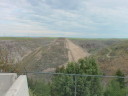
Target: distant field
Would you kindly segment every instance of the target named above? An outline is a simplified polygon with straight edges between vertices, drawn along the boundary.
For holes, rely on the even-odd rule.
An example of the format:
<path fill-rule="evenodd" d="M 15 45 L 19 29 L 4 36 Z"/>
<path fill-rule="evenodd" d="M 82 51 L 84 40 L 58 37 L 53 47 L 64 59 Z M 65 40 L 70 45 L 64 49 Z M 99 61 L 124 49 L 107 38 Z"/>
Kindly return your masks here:
<path fill-rule="evenodd" d="M 26 40 L 39 39 L 46 39 L 44 38 L 51 39 L 56 39 L 56 37 L 0 37 L 0 40 Z"/>
<path fill-rule="evenodd" d="M 32 39 L 34 38 L 24 37 L 0 37 L 0 40 L 24 40 L 28 39 Z"/>
<path fill-rule="evenodd" d="M 128 38 L 69 38 L 67 39 L 76 40 L 128 40 Z"/>

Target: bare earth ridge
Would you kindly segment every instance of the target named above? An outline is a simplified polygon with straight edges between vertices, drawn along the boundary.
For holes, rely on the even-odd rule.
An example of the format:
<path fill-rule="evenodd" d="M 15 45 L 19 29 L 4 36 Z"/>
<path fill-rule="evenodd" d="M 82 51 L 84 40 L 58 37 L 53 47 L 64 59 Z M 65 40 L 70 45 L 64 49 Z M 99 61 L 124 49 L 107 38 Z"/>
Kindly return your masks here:
<path fill-rule="evenodd" d="M 80 47 L 78 46 L 68 39 L 65 39 L 65 46 L 68 50 L 68 54 L 67 54 L 69 59 L 68 62 L 62 65 L 58 66 L 59 67 L 65 66 L 65 68 L 68 63 L 69 62 L 76 62 L 80 59 L 86 57 L 88 57 L 90 54 L 86 51 L 85 51 Z M 42 71 L 45 72 L 51 72 L 55 71 L 55 68 L 49 68 L 45 70 Z"/>
<path fill-rule="evenodd" d="M 77 62 L 78 60 L 82 58 L 87 57 L 90 55 L 87 51 L 85 51 L 80 47 L 78 46 L 68 39 L 66 39 L 66 46 L 69 51 L 68 52 L 69 62 L 73 61 Z"/>

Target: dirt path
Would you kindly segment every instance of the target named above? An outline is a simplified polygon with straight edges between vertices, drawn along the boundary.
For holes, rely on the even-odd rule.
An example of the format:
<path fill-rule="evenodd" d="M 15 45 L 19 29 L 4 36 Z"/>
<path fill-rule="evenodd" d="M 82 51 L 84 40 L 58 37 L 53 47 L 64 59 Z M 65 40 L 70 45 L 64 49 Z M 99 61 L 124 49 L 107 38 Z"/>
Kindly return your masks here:
<path fill-rule="evenodd" d="M 69 51 L 68 52 L 69 62 L 74 61 L 76 62 L 77 61 L 82 58 L 87 57 L 90 55 L 87 51 L 83 51 L 83 49 L 75 44 L 71 41 L 67 39 L 66 40 L 66 46 Z"/>
<path fill-rule="evenodd" d="M 111 58 L 110 53 L 111 55 L 112 50 L 108 48 L 108 52 L 109 51 L 106 55 L 107 58 Z"/>
<path fill-rule="evenodd" d="M 68 59 L 69 59 L 66 63 L 59 66 L 58 67 L 66 66 L 64 67 L 66 67 L 68 63 L 69 62 L 73 62 L 71 61 L 76 62 L 81 58 L 82 58 L 86 57 L 90 55 L 88 52 L 84 51 L 83 50 L 82 48 L 78 46 L 68 39 L 66 39 L 64 40 L 65 46 L 64 46 L 67 50 L 68 48 L 68 53 L 67 52 L 63 55 L 67 56 L 68 55 Z M 36 49 L 32 52 L 31 52 L 25 56 L 24 57 L 21 63 L 23 64 L 20 64 L 26 66 L 26 68 L 28 68 L 32 66 L 31 64 L 36 61 L 33 60 L 37 60 L 41 58 L 42 51 L 42 47 L 40 47 Z M 52 47 L 51 46 L 56 43 L 57 39 L 53 40 L 50 44 L 47 45 L 47 50 L 44 51 L 49 51 Z M 55 67 L 53 68 L 48 68 L 42 71 L 45 72 L 54 72 L 56 68 Z M 29 61 L 29 65 L 28 63 Z"/>
<path fill-rule="evenodd" d="M 88 57 L 90 55 L 87 51 L 83 51 L 83 49 L 75 44 L 71 41 L 67 39 L 65 41 L 65 48 L 69 49 L 68 50 L 68 54 L 67 54 L 69 59 L 70 60 L 66 63 L 62 65 L 61 65 L 57 67 L 62 67 L 62 66 L 66 67 L 69 61 L 70 62 L 75 61 L 76 62 L 80 59 L 86 57 Z M 42 71 L 45 72 L 54 72 L 56 68 L 49 68 L 45 70 Z"/>
<path fill-rule="evenodd" d="M 109 51 L 106 55 L 107 58 L 117 57 L 119 56 L 111 56 L 112 50 L 113 49 L 108 48 L 108 52 Z"/>

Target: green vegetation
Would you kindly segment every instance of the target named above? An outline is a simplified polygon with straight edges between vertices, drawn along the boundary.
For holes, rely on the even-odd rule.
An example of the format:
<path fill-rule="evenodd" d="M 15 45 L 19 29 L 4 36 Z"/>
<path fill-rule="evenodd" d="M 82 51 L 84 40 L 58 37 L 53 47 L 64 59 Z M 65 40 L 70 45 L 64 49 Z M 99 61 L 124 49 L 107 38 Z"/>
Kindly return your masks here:
<path fill-rule="evenodd" d="M 66 63 L 68 60 L 68 51 L 65 47 L 65 39 L 63 38 L 56 39 L 54 38 L 14 38 L 6 37 L 4 38 L 0 38 L 0 71 L 3 72 L 15 72 L 24 71 L 24 67 L 29 71 L 42 71 L 46 69 L 55 68 L 59 66 L 56 70 L 57 73 L 71 74 L 92 75 L 98 75 L 102 74 L 107 75 L 111 75 L 115 74 L 115 75 L 120 77 L 124 77 L 124 74 L 128 75 L 127 65 L 128 59 L 128 40 L 114 39 L 109 40 L 105 39 L 71 39 L 73 42 L 89 52 L 90 53 L 96 58 L 97 62 L 91 57 L 82 59 L 77 62 L 70 62 L 66 67 L 62 67 L 60 68 L 61 65 Z M 49 76 L 44 76 L 44 80 L 39 80 L 41 76 L 36 76 L 31 79 L 29 77 L 29 81 L 30 91 L 31 96 L 74 96 L 75 92 L 75 83 L 76 85 L 76 92 L 77 96 L 124 96 L 128 95 L 128 91 L 127 82 L 128 81 L 123 78 L 119 78 L 111 79 L 108 80 L 104 78 L 92 77 L 73 76 L 61 75 L 56 75 L 51 77 Z M 35 78 L 39 78 L 36 81 Z M 119 69 L 121 70 L 116 70 Z"/>
<path fill-rule="evenodd" d="M 104 92 L 104 96 L 127 96 L 128 94 L 128 88 L 120 88 L 120 86 L 119 82 L 118 82 L 114 80 L 112 80 L 107 88 L 105 94 Z"/>
<path fill-rule="evenodd" d="M 30 88 L 29 90 L 29 95 L 32 96 L 36 96 L 32 90 Z"/>
<path fill-rule="evenodd" d="M 0 37 L 0 40 L 28 40 L 33 39 L 35 38 L 29 37 Z"/>
<path fill-rule="evenodd" d="M 13 61 L 9 61 L 8 56 L 8 51 L 6 49 L 2 48 L 1 50 L 0 48 L 0 72 L 15 72 L 15 66 L 13 65 L 12 64 Z M 11 64 L 10 65 L 10 63 L 11 63 Z"/>
<path fill-rule="evenodd" d="M 42 39 L 57 39 L 57 37 L 0 37 L 0 40 L 28 40 L 39 39 L 37 40 Z"/>
<path fill-rule="evenodd" d="M 30 92 L 31 96 L 74 96 L 75 92 L 75 87 L 76 89 L 76 96 L 127 96 L 128 94 L 128 89 L 125 82 L 124 78 L 120 78 L 125 76 L 122 71 L 118 70 L 117 70 L 116 75 L 118 78 L 113 79 L 107 83 L 107 85 L 103 86 L 104 79 L 100 77 L 87 76 L 89 77 L 77 76 L 76 77 L 73 75 L 74 76 L 68 75 L 54 75 L 50 81 L 50 82 L 42 80 L 40 81 L 39 79 L 39 81 L 31 79 L 31 80 L 29 79 Z M 81 59 L 77 62 L 71 62 L 65 67 L 57 68 L 56 71 L 58 73 L 72 74 L 90 75 L 101 75 L 101 73 L 97 63 L 96 62 L 94 58 L 90 57 L 88 58 Z"/>
<path fill-rule="evenodd" d="M 102 96 L 103 94 L 100 81 L 100 78 L 94 77 L 82 77 L 66 76 L 62 76 L 58 75 L 60 76 L 56 76 L 53 78 L 51 90 L 52 96 L 74 96 L 75 86 L 75 77 L 76 79 L 76 85 L 77 89 L 76 92 L 77 96 Z M 79 60 L 77 63 L 72 63 L 74 62 L 69 63 L 66 68 L 62 67 L 63 68 L 59 68 L 55 71 L 61 73 L 74 74 L 78 74 L 87 75 L 85 74 L 92 75 L 100 75 L 99 69 L 97 64 L 95 60 L 94 59 L 90 57 L 91 58 L 87 58 Z"/>
<path fill-rule="evenodd" d="M 117 70 L 116 75 L 117 76 L 119 77 L 111 81 L 107 87 L 106 92 L 105 90 L 104 96 L 127 96 L 128 94 L 128 88 L 124 85 L 126 85 L 125 82 L 124 78 L 120 78 L 125 76 L 124 75 L 120 70 Z"/>
<path fill-rule="evenodd" d="M 115 80 L 119 83 L 120 87 L 121 88 L 125 88 L 125 82 L 124 78 L 118 78 Z M 121 77 L 125 77 L 124 72 L 123 74 L 121 70 L 119 70 L 116 72 L 116 76 Z"/>
<path fill-rule="evenodd" d="M 34 81 L 31 79 L 27 80 L 29 81 L 30 92 L 30 96 L 49 96 L 50 94 L 50 85 L 46 83 L 47 82 L 40 80 L 42 81 L 37 80 L 39 81 Z"/>

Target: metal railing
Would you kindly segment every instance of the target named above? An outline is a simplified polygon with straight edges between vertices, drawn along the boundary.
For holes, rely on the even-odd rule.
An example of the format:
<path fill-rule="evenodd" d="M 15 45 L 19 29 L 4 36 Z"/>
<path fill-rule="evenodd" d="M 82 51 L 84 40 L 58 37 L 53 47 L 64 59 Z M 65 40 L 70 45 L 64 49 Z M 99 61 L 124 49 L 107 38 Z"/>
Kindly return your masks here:
<path fill-rule="evenodd" d="M 54 73 L 50 72 L 29 72 L 25 71 L 27 72 L 22 72 L 22 73 L 27 75 L 28 74 L 45 74 L 58 75 L 64 75 L 71 76 L 75 76 L 88 77 L 97 77 L 110 78 L 123 78 L 128 79 L 128 77 L 115 76 L 103 75 L 89 75 L 85 74 L 87 75 L 77 74 L 72 74 L 60 73 L 56 73 L 52 72 Z"/>
<path fill-rule="evenodd" d="M 100 75 L 94 75 L 80 74 L 70 74 L 62 73 L 58 73 L 44 72 L 29 72 L 25 71 L 27 72 L 21 72 L 27 75 L 29 79 L 31 77 L 29 75 L 31 74 L 32 76 L 32 74 L 36 76 L 37 75 L 43 75 L 49 76 L 47 75 L 52 75 L 50 79 L 54 76 L 56 75 L 59 76 L 63 76 L 61 75 L 66 76 L 72 76 L 74 79 L 74 96 L 77 96 L 77 78 L 80 77 L 91 77 L 102 78 L 106 79 L 104 78 L 108 79 L 119 78 L 128 79 L 128 77 L 112 76 Z M 42 77 L 45 78 L 44 76 Z M 42 76 L 38 76 L 40 77 Z M 38 77 L 37 76 L 37 78 L 38 78 Z"/>

